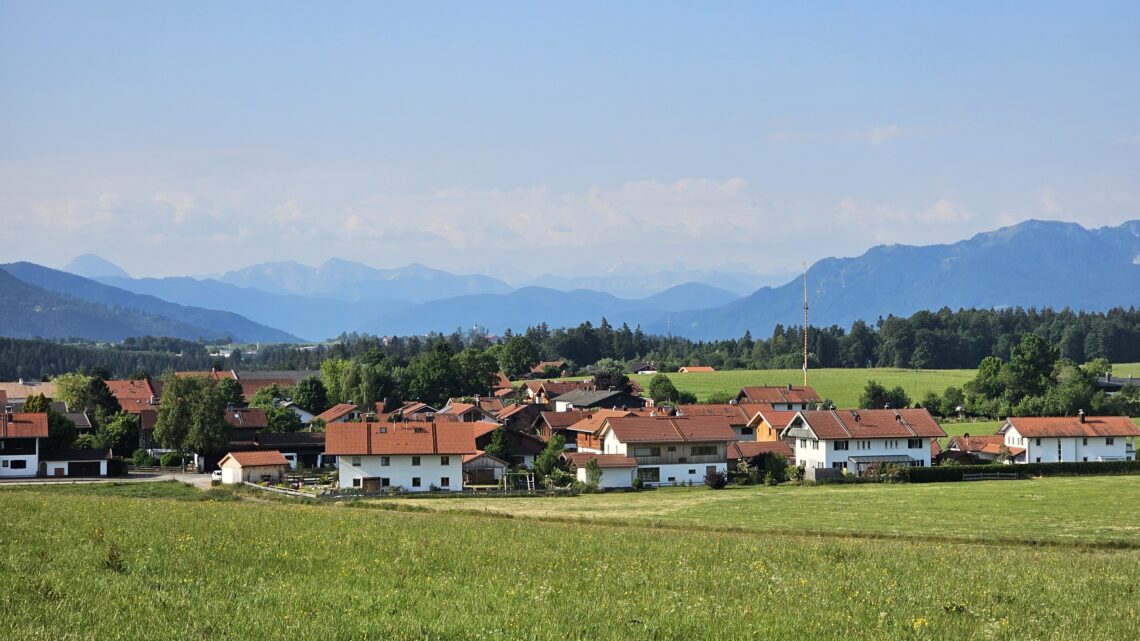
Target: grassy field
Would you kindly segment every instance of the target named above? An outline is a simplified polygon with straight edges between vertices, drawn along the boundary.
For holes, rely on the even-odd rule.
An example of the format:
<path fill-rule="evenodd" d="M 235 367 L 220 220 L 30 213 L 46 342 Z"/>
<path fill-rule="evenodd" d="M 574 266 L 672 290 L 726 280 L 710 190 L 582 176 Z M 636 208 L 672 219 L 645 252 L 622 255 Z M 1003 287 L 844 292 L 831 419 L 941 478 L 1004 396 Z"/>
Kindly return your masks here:
<path fill-rule="evenodd" d="M 590 520 L 652 526 L 690 526 L 715 529 L 729 527 L 761 533 L 840 533 L 848 535 L 887 535 L 905 538 L 941 538 L 966 541 L 1021 540 L 1027 542 L 1117 544 L 1140 547 L 1140 476 L 1043 478 L 1029 481 L 882 485 L 765 486 L 735 487 L 717 492 L 704 487 L 659 489 L 652 491 L 587 495 L 572 498 L 480 499 L 471 498 L 413 501 L 430 510 L 463 510 L 541 519 Z M 376 502 L 407 505 L 408 500 Z M 1088 500 L 1098 495 L 1112 500 Z"/>
<path fill-rule="evenodd" d="M 1127 363 L 1125 364 L 1117 364 L 1112 366 L 1113 375 L 1125 377 L 1132 375 L 1133 377 L 1140 378 L 1140 363 Z"/>
<path fill-rule="evenodd" d="M 460 513 L 393 512 L 346 507 L 198 500 L 194 490 L 164 490 L 165 498 L 136 498 L 129 492 L 92 489 L 0 489 L 0 595 L 6 638 L 26 640 L 148 639 L 706 639 L 710 638 L 853 639 L 1079 639 L 1083 641 L 1135 638 L 1140 610 L 1135 598 L 1140 550 L 994 545 L 730 532 L 668 530 L 497 518 Z M 1006 506 L 958 504 L 942 517 L 948 525 L 975 508 L 1003 521 Z M 829 499 L 832 508 L 858 513 L 865 488 L 844 487 L 857 494 Z M 1133 503 L 1135 496 L 1113 492 L 1098 505 Z M 1006 484 L 1047 495 L 1063 485 Z M 614 498 L 670 500 L 666 491 Z M 753 500 L 751 513 L 775 520 L 767 505 Z M 878 485 L 889 493 L 877 510 L 901 497 Z M 689 502 L 699 498 L 695 491 L 675 493 Z M 612 497 L 564 499 L 566 505 Z M 894 509 L 903 521 L 912 502 Z M 1080 506 L 1066 493 L 1065 509 Z"/>

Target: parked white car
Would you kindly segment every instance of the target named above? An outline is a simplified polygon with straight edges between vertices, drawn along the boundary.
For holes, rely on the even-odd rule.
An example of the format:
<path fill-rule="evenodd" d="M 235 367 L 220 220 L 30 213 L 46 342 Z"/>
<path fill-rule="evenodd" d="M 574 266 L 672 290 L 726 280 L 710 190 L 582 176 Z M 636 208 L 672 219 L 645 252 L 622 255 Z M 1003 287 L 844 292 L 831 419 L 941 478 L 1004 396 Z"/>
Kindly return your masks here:
<path fill-rule="evenodd" d="M 212 481 L 222 482 L 222 472 L 220 469 L 212 472 L 211 477 Z"/>

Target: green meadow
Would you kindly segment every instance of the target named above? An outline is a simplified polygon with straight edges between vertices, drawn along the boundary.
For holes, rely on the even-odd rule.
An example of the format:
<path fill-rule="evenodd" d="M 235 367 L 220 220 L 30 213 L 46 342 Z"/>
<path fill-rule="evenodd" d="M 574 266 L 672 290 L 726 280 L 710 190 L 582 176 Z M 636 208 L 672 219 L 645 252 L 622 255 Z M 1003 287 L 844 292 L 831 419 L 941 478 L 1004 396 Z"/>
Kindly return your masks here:
<path fill-rule="evenodd" d="M 932 499 L 926 487 L 789 488 L 774 505 L 758 492 L 666 491 L 562 499 L 564 507 L 627 499 L 646 518 L 656 502 L 664 513 L 690 502 L 695 528 L 515 518 L 464 512 L 389 511 L 341 505 L 306 505 L 246 500 L 202 500 L 197 490 L 176 488 L 148 498 L 131 491 L 61 488 L 0 489 L 0 602 L 6 638 L 25 640 L 206 639 L 709 639 L 713 638 L 850 639 L 1047 639 L 1114 640 L 1135 638 L 1139 623 L 1140 551 L 1128 545 L 1097 547 L 1086 543 L 1107 540 L 1100 528 L 1121 515 L 1114 511 L 1082 527 L 1093 511 L 1082 507 L 1081 488 L 1051 481 L 995 484 L 957 501 L 940 498 L 947 526 L 973 510 L 985 513 L 979 533 L 1014 531 L 1047 511 L 1009 511 L 1010 504 L 970 503 L 968 498 L 1040 503 L 1071 523 L 1072 531 L 1044 547 L 1011 539 L 990 541 L 842 536 L 843 529 L 824 523 L 818 533 L 727 531 L 706 526 L 722 522 L 803 523 L 837 510 L 870 517 L 863 530 L 894 521 L 907 532 L 926 532 L 930 524 L 908 524 L 908 512 Z M 1120 479 L 1102 479 L 1097 504 L 1135 504 L 1134 486 L 1115 489 Z M 533 505 L 532 499 L 508 499 L 498 504 Z M 408 506 L 435 505 L 440 501 L 407 501 Z M 890 508 L 909 491 L 916 498 Z M 1134 529 L 1119 534 L 1135 543 Z M 701 502 L 708 495 L 726 503 Z"/>

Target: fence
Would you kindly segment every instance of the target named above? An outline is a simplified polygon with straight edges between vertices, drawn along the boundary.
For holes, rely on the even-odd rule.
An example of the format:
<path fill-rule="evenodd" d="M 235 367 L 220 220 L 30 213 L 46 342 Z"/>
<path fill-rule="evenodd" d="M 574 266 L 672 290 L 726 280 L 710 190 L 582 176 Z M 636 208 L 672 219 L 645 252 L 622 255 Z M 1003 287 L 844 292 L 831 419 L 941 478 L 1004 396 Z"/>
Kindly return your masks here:
<path fill-rule="evenodd" d="M 963 473 L 961 477 L 963 481 L 1001 480 L 1016 480 L 1019 476 L 1015 473 L 1011 473 L 991 472 L 989 473 Z"/>
<path fill-rule="evenodd" d="M 127 465 L 127 472 L 164 474 L 178 474 L 186 472 L 182 467 L 142 466 Z"/>

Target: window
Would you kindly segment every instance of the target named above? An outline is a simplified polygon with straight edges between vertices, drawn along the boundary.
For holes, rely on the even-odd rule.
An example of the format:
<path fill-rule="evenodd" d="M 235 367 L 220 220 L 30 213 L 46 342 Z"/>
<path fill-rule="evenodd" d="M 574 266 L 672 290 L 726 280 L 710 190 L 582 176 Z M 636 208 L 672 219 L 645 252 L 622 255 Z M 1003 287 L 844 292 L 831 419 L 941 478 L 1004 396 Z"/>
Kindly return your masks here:
<path fill-rule="evenodd" d="M 668 446 L 667 448 L 667 452 L 676 452 L 676 447 L 674 446 Z"/>
<path fill-rule="evenodd" d="M 651 482 L 655 483 L 660 481 L 660 468 L 652 467 L 648 468 L 642 467 L 638 467 L 637 472 L 638 478 L 645 482 Z"/>
<path fill-rule="evenodd" d="M 417 487 L 417 488 L 421 486 L 421 481 L 420 477 L 413 477 L 412 480 L 412 487 Z"/>
<path fill-rule="evenodd" d="M 10 463 L 10 469 L 27 469 L 27 460 L 12 460 Z"/>
<path fill-rule="evenodd" d="M 362 481 L 363 480 L 359 478 L 356 478 L 352 479 L 352 486 L 355 487 L 361 487 Z"/>
<path fill-rule="evenodd" d="M 449 464 L 449 456 L 441 456 L 440 461 L 440 465 L 443 466 L 448 466 Z"/>
<path fill-rule="evenodd" d="M 661 455 L 660 447 L 634 447 L 634 456 L 651 456 L 656 457 Z"/>
<path fill-rule="evenodd" d="M 0 467 L 5 468 L 9 467 L 9 461 L 7 460 L 2 460 L 4 461 L 0 461 Z"/>
<path fill-rule="evenodd" d="M 1082 458 L 1083 462 L 1088 462 L 1088 458 L 1087 456 Z"/>
<path fill-rule="evenodd" d="M 1041 458 L 1040 457 L 1036 457 L 1035 462 L 1039 463 L 1041 462 Z"/>
<path fill-rule="evenodd" d="M 353 456 L 351 460 L 351 465 L 354 466 L 360 466 L 361 464 L 361 457 L 359 456 Z"/>
<path fill-rule="evenodd" d="M 839 451 L 844 451 L 849 450 L 849 441 L 837 441 L 839 440 L 833 442 L 833 446 L 834 450 Z"/>
<path fill-rule="evenodd" d="M 812 445 L 812 449 L 814 450 L 818 450 L 819 448 L 819 441 L 816 439 L 812 439 L 811 443 Z"/>
<path fill-rule="evenodd" d="M 691 455 L 695 456 L 710 455 L 717 455 L 717 445 L 695 445 L 690 447 Z"/>
<path fill-rule="evenodd" d="M 750 427 L 744 427 L 742 428 L 741 429 L 741 435 L 744 436 L 749 435 L 753 435 L 754 433 L 754 428 Z"/>
<path fill-rule="evenodd" d="M 1082 445 L 1086 446 L 1088 445 L 1088 441 L 1087 437 L 1083 438 L 1082 439 Z"/>
<path fill-rule="evenodd" d="M 677 482 L 676 481 L 676 477 L 668 477 L 668 482 L 673 483 Z"/>
<path fill-rule="evenodd" d="M 846 468 L 846 463 L 842 462 L 833 462 L 831 467 L 837 469 L 841 469 Z"/>
<path fill-rule="evenodd" d="M 717 470 L 716 466 L 706 466 L 706 474 L 713 473 Z"/>
<path fill-rule="evenodd" d="M 441 477 L 440 482 L 440 487 L 443 488 L 449 488 L 450 486 L 450 481 L 449 477 Z"/>
<path fill-rule="evenodd" d="M 413 456 L 412 459 L 412 463 L 411 461 L 412 466 L 419 466 L 420 464 L 420 457 L 418 456 Z"/>
<path fill-rule="evenodd" d="M 390 457 L 386 456 L 382 456 L 381 459 L 381 466 L 390 466 Z"/>
<path fill-rule="evenodd" d="M 1041 444 L 1041 440 L 1040 438 L 1036 438 L 1034 443 L 1036 446 L 1040 446 Z"/>
<path fill-rule="evenodd" d="M 1105 440 L 1105 444 L 1109 446 L 1114 445 L 1114 437 L 1107 437 Z"/>
<path fill-rule="evenodd" d="M 908 449 L 922 449 L 922 439 L 908 439 Z"/>
<path fill-rule="evenodd" d="M 689 475 L 694 475 L 696 474 L 696 470 L 694 469 L 689 469 L 688 472 Z"/>

